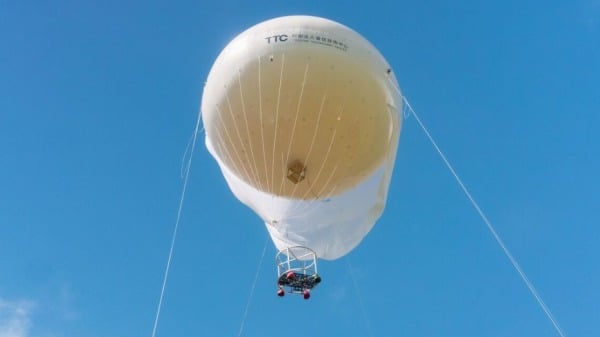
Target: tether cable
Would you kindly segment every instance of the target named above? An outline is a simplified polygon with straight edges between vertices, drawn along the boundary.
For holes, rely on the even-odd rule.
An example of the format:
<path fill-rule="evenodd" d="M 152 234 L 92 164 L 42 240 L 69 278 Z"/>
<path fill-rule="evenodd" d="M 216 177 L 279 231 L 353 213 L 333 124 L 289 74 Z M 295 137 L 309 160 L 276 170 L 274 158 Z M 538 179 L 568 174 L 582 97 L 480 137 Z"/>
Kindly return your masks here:
<path fill-rule="evenodd" d="M 265 255 L 266 250 L 269 236 L 268 235 L 265 239 L 264 245 L 261 256 L 259 261 L 254 279 L 252 284 L 251 289 L 245 308 L 242 318 L 237 336 L 238 337 L 242 335 L 251 302 L 256 286 L 257 282 Z"/>
<path fill-rule="evenodd" d="M 471 203 L 504 253 L 511 263 L 547 317 L 554 327 L 556 331 L 561 337 L 565 337 L 565 335 L 558 323 L 532 283 L 508 249 L 494 227 L 466 187 L 452 166 L 415 111 L 411 106 L 407 99 L 403 97 L 404 102 L 427 137 L 445 164 L 452 174 L 464 193 Z"/>
<path fill-rule="evenodd" d="M 191 145 L 189 158 L 185 167 L 184 174 L 184 180 L 177 213 L 176 220 L 174 226 L 167 262 L 165 269 L 158 305 L 151 337 L 155 337 L 162 305 L 167 281 L 175 245 L 177 233 L 182 211 L 186 191 L 188 182 L 191 165 L 201 119 L 201 114 L 199 114 L 197 120 Z"/>

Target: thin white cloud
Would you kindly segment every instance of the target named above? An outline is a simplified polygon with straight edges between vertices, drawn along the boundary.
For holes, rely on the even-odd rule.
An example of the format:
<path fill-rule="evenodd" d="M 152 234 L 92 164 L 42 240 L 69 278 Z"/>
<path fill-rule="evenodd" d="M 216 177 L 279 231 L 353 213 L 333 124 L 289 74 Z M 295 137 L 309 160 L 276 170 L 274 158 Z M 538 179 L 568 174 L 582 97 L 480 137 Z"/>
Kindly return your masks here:
<path fill-rule="evenodd" d="M 31 317 L 34 305 L 31 301 L 22 300 L 12 301 L 8 301 L 0 298 L 0 337 L 28 337 L 31 325 Z"/>
<path fill-rule="evenodd" d="M 70 285 L 67 283 L 63 283 L 60 287 L 58 291 L 58 298 L 53 309 L 54 309 L 62 320 L 67 321 L 73 321 L 79 319 L 79 313 L 72 308 L 73 298 L 73 294 Z"/>
<path fill-rule="evenodd" d="M 590 0 L 583 3 L 581 12 L 583 17 L 584 22 L 587 26 L 588 30 L 589 29 L 595 30 L 600 22 L 599 18 L 600 16 L 600 0 Z"/>

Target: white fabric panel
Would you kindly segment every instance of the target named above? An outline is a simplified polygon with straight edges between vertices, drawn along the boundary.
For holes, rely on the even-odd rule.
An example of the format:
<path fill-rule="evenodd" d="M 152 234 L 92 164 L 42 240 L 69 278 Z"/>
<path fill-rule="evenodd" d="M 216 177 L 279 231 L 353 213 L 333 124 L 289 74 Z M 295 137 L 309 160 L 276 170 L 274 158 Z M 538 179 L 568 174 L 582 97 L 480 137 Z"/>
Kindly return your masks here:
<path fill-rule="evenodd" d="M 314 250 L 319 258 L 331 260 L 339 258 L 348 253 L 357 246 L 368 233 L 382 213 L 385 205 L 396 152 L 397 137 L 393 140 L 387 160 L 375 173 L 355 188 L 349 191 L 327 199 L 310 201 L 300 200 L 293 200 L 266 194 L 254 188 L 232 174 L 224 164 L 216 157 L 223 174 L 231 190 L 238 199 L 252 209 L 264 222 L 274 243 L 278 250 L 282 250 L 288 247 L 299 246 L 304 246 Z M 214 152 L 211 140 L 207 137 L 206 144 L 210 152 Z"/>

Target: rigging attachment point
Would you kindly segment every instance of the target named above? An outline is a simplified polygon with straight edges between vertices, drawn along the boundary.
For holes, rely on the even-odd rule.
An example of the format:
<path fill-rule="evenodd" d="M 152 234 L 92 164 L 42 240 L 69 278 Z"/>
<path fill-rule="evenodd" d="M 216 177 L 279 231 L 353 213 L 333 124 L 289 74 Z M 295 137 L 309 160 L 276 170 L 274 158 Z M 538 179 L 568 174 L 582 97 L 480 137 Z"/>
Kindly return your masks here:
<path fill-rule="evenodd" d="M 292 183 L 297 184 L 304 180 L 305 179 L 306 171 L 306 166 L 299 160 L 295 160 L 291 162 L 288 165 L 287 177 Z"/>

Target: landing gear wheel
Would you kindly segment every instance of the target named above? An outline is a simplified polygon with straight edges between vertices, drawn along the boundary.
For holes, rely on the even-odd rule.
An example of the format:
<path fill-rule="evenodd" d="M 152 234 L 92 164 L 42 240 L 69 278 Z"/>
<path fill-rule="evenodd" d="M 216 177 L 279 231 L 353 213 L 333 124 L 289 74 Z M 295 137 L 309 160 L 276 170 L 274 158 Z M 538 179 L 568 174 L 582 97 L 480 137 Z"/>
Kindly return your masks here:
<path fill-rule="evenodd" d="M 282 297 L 285 295 L 285 292 L 283 288 L 279 288 L 277 291 L 277 296 Z"/>
<path fill-rule="evenodd" d="M 310 291 L 308 289 L 304 289 L 303 292 L 303 297 L 306 301 L 307 300 L 310 298 Z"/>

